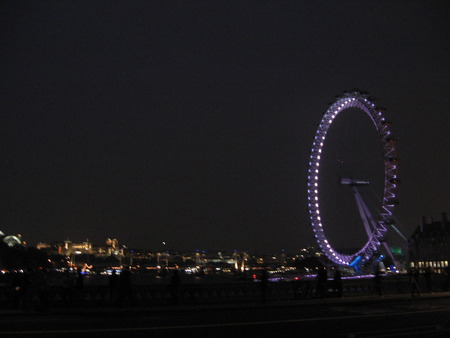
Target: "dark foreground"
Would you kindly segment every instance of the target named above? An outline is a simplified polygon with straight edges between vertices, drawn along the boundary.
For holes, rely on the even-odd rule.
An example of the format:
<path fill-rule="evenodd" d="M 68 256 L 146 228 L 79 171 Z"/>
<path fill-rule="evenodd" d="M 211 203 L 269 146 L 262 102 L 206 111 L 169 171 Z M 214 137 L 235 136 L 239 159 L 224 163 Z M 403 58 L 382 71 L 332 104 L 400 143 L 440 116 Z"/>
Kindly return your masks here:
<path fill-rule="evenodd" d="M 409 295 L 365 296 L 360 297 L 282 301 L 270 300 L 265 305 L 257 302 L 236 304 L 184 305 L 173 305 L 146 307 L 57 309 L 35 312 L 2 311 L 0 322 L 0 336 L 11 337 L 118 337 L 126 336 L 165 337 L 330 337 L 448 337 L 450 333 L 450 292 L 440 292 L 413 298 Z"/>

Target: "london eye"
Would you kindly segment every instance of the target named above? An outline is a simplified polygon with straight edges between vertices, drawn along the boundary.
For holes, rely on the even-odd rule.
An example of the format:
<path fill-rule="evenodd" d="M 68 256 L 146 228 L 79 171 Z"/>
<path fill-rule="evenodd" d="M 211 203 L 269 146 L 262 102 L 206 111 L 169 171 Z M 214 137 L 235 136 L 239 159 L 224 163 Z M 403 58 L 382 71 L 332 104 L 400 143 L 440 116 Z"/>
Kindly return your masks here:
<path fill-rule="evenodd" d="M 367 95 L 359 92 L 350 92 L 338 97 L 329 107 L 323 116 L 319 124 L 313 140 L 309 161 L 307 186 L 308 196 L 308 208 L 311 226 L 316 240 L 322 252 L 335 264 L 341 266 L 352 265 L 356 260 L 369 261 L 378 250 L 390 225 L 393 225 L 393 211 L 397 203 L 396 192 L 398 182 L 397 173 L 397 167 L 398 161 L 395 146 L 396 141 L 391 132 L 389 124 L 385 118 L 382 109 L 378 109 Z M 355 108 L 367 114 L 374 126 L 378 134 L 382 149 L 383 158 L 379 158 L 384 164 L 384 180 L 383 195 L 381 199 L 380 211 L 370 225 L 366 224 L 367 240 L 360 249 L 351 254 L 338 252 L 330 243 L 325 234 L 321 211 L 319 188 L 321 182 L 319 178 L 320 166 L 328 131 L 337 116 L 350 108 Z M 356 186 L 365 184 L 362 180 L 342 179 L 340 183 Z"/>

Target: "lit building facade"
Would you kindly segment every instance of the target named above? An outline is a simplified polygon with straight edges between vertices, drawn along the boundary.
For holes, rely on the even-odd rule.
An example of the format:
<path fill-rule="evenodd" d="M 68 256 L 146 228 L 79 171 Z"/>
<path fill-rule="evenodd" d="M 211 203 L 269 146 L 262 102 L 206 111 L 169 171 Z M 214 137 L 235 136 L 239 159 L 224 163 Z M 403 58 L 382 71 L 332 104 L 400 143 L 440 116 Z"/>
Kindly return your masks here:
<path fill-rule="evenodd" d="M 439 221 L 435 221 L 431 218 L 427 218 L 423 217 L 420 225 L 416 228 L 409 241 L 410 267 L 413 268 L 418 268 L 420 272 L 424 272 L 427 269 L 431 269 L 436 273 L 442 274 L 449 268 L 450 256 L 450 222 L 448 221 L 446 213 L 442 213 L 441 220 Z"/>
<path fill-rule="evenodd" d="M 62 255 L 69 256 L 73 254 L 92 254 L 93 250 L 92 247 L 92 243 L 90 243 L 87 239 L 85 242 L 79 243 L 74 243 L 68 240 L 67 240 L 63 242 L 64 243 L 58 245 L 58 253 Z"/>
<path fill-rule="evenodd" d="M 111 255 L 113 254 L 117 254 L 119 250 L 119 243 L 117 239 L 113 238 L 114 239 L 108 238 L 106 240 L 107 254 Z"/>

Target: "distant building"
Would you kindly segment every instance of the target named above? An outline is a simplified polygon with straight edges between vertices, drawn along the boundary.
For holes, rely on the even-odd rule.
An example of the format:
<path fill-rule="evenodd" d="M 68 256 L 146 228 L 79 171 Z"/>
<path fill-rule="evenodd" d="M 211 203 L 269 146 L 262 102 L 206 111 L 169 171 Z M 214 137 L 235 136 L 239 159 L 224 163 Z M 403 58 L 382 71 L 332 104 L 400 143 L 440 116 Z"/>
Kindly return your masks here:
<path fill-rule="evenodd" d="M 428 268 L 432 269 L 437 273 L 443 273 L 449 267 L 450 255 L 450 222 L 448 221 L 446 213 L 442 213 L 441 221 L 435 221 L 431 218 L 422 217 L 422 223 L 416 228 L 409 241 L 410 267 L 417 267 L 422 273 Z"/>
<path fill-rule="evenodd" d="M 19 233 L 16 237 L 16 235 L 5 235 L 1 230 L 0 232 L 0 240 L 2 241 L 10 247 L 12 247 L 21 245 L 26 244 L 21 241 L 21 236 Z"/>
<path fill-rule="evenodd" d="M 64 242 L 57 245 L 58 254 L 65 255 L 63 256 L 68 256 L 82 254 L 92 254 L 93 250 L 92 243 L 90 243 L 88 239 L 84 242 L 80 243 L 74 243 L 69 240 L 64 241 Z M 39 243 L 41 247 L 45 244 L 43 243 Z"/>
<path fill-rule="evenodd" d="M 117 239 L 113 238 L 114 239 L 108 238 L 106 240 L 107 253 L 110 255 L 119 253 L 118 252 L 119 250 L 119 243 Z"/>

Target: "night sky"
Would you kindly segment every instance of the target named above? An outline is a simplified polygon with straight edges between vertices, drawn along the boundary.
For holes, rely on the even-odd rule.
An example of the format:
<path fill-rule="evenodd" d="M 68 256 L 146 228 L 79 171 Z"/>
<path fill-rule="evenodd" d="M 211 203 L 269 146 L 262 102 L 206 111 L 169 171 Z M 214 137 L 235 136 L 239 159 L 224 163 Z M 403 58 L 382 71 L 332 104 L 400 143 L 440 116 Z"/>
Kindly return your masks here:
<path fill-rule="evenodd" d="M 307 245 L 315 245 L 308 219 L 306 187 L 309 152 L 318 122 L 336 95 L 355 88 L 369 92 L 384 107 L 398 141 L 400 188 L 396 217 L 408 237 L 424 215 L 439 218 L 442 211 L 450 212 L 450 1 L 65 1 L 0 1 L 0 230 L 9 234 L 21 233 L 29 243 L 69 240 L 79 242 L 88 239 L 100 245 L 110 236 L 131 247 L 160 250 L 164 240 L 167 249 L 246 250 L 263 252 L 296 251 Z M 321 190 L 325 231 L 335 248 L 359 247 L 365 237 L 350 190 L 335 183 L 340 175 L 371 179 L 373 196 L 379 195 L 383 168 L 380 142 L 370 121 L 362 112 L 349 110 L 338 116 L 326 140 Z"/>

